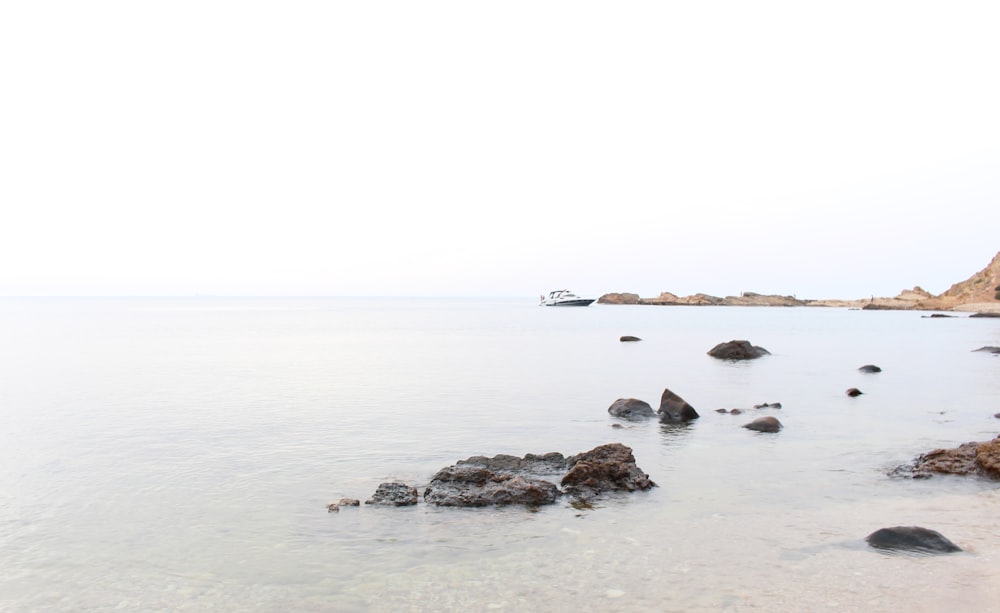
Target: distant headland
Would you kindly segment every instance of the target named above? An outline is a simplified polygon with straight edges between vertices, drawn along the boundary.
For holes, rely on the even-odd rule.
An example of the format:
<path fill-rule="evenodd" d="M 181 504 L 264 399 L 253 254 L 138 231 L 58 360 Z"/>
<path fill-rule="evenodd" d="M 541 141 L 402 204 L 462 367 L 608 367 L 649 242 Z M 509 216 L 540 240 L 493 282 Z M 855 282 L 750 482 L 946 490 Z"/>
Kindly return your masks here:
<path fill-rule="evenodd" d="M 680 305 L 711 306 L 817 306 L 840 307 L 874 310 L 926 310 L 1000 313 L 1000 251 L 986 267 L 966 280 L 956 283 L 940 295 L 932 294 L 918 286 L 902 292 L 894 297 L 871 297 L 852 300 L 848 299 L 799 299 L 794 296 L 764 295 L 751 292 L 742 292 L 737 296 L 718 297 L 700 293 L 682 297 L 669 292 L 663 292 L 657 297 L 643 298 L 633 293 L 611 293 L 601 296 L 597 302 L 603 304 Z"/>

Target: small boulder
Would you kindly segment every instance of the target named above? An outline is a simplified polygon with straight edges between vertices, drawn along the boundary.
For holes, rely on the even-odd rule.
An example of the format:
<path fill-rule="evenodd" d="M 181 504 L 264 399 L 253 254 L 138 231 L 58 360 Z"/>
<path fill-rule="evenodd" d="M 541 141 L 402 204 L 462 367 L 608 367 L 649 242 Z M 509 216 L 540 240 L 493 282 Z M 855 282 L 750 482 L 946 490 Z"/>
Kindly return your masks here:
<path fill-rule="evenodd" d="M 897 526 L 877 530 L 866 537 L 866 541 L 872 548 L 894 551 L 906 551 L 920 553 L 949 553 L 962 551 L 962 549 L 938 532 L 930 529 L 914 526 Z"/>
<path fill-rule="evenodd" d="M 875 365 L 871 364 L 867 364 L 858 368 L 859 371 L 863 373 L 876 373 L 883 372 L 881 368 Z"/>
<path fill-rule="evenodd" d="M 365 504 L 389 506 L 405 506 L 416 505 L 418 501 L 418 493 L 416 489 L 403 483 L 393 482 L 391 483 L 383 483 L 378 486 L 377 490 L 373 495 Z"/>
<path fill-rule="evenodd" d="M 863 394 L 859 389 L 855 388 L 848 388 L 845 393 L 850 397 L 856 397 Z"/>
<path fill-rule="evenodd" d="M 782 405 L 779 401 L 774 403 L 766 403 L 754 405 L 753 409 L 766 409 L 764 408 L 781 409 Z"/>
<path fill-rule="evenodd" d="M 605 492 L 614 491 L 628 491 L 647 490 L 657 485 L 637 466 L 631 448 L 619 443 L 610 443 L 568 458 L 570 469 L 561 481 L 567 493 L 580 500 L 590 500 Z"/>
<path fill-rule="evenodd" d="M 748 340 L 731 340 L 731 341 L 718 344 L 707 352 L 709 356 L 725 360 L 746 360 L 758 358 L 771 353 L 761 347 L 752 345 Z"/>
<path fill-rule="evenodd" d="M 623 398 L 617 400 L 609 407 L 608 412 L 613 416 L 631 420 L 635 420 L 654 417 L 655 413 L 650 405 L 644 401 L 633 398 Z"/>
<path fill-rule="evenodd" d="M 689 421 L 700 417 L 694 408 L 683 399 L 668 389 L 665 389 L 661 397 L 660 407 L 657 411 L 661 421 Z"/>
<path fill-rule="evenodd" d="M 743 426 L 744 428 L 759 432 L 775 433 L 782 429 L 782 425 L 779 420 L 778 420 L 772 416 L 767 416 L 758 418 Z"/>
<path fill-rule="evenodd" d="M 356 499 L 348 498 L 342 498 L 337 503 L 340 507 L 351 506 L 356 506 L 354 507 L 360 506 L 360 501 Z"/>
<path fill-rule="evenodd" d="M 619 337 L 620 342 L 637 342 L 642 340 L 641 338 L 634 336 L 627 335 Z"/>

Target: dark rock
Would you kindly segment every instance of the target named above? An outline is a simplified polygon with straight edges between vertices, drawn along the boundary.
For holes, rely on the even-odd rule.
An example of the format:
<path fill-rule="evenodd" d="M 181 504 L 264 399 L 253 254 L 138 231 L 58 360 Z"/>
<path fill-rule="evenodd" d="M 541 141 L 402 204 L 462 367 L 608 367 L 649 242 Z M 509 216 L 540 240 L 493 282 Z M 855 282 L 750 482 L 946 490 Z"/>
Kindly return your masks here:
<path fill-rule="evenodd" d="M 1000 419 L 1000 413 L 996 413 L 995 415 L 994 413 L 994 417 Z"/>
<path fill-rule="evenodd" d="M 661 397 L 660 405 L 657 411 L 661 421 L 686 421 L 699 418 L 699 415 L 693 407 L 680 397 L 668 389 L 665 389 Z"/>
<path fill-rule="evenodd" d="M 534 506 L 550 504 L 556 501 L 561 494 L 556 485 L 549 481 L 506 472 L 495 472 L 482 466 L 470 465 L 457 465 L 442 469 L 435 474 L 424 493 L 424 501 L 440 506 L 480 507 L 519 504 Z"/>
<path fill-rule="evenodd" d="M 949 553 L 962 551 L 962 549 L 938 532 L 933 530 L 915 526 L 898 526 L 876 530 L 865 538 L 866 542 L 872 547 L 879 549 L 895 551 L 906 551 L 920 553 Z"/>
<path fill-rule="evenodd" d="M 562 475 L 568 468 L 567 460 L 561 453 L 551 452 L 543 455 L 527 454 L 522 458 L 505 454 L 499 454 L 493 457 L 475 456 L 457 462 L 457 466 L 471 466 L 484 468 L 492 472 L 535 476 L 544 475 Z"/>
<path fill-rule="evenodd" d="M 754 431 L 772 433 L 777 432 L 783 427 L 779 420 L 771 416 L 764 416 L 756 419 L 749 423 L 744 425 L 743 427 Z"/>
<path fill-rule="evenodd" d="M 633 336 L 627 335 L 619 337 L 620 342 L 637 342 L 642 340 L 641 338 Z"/>
<path fill-rule="evenodd" d="M 754 405 L 754 409 L 765 409 L 763 408 L 782 409 L 782 405 L 779 401 L 774 403 L 766 403 Z"/>
<path fill-rule="evenodd" d="M 1000 347 L 990 346 L 985 346 L 973 351 L 980 352 L 987 352 L 996 354 L 1000 354 Z"/>
<path fill-rule="evenodd" d="M 744 410 L 737 408 L 732 408 L 734 409 L 730 410 L 730 414 L 734 415 L 738 415 L 744 412 L 742 411 Z"/>
<path fill-rule="evenodd" d="M 342 507 L 349 506 L 360 506 L 360 501 L 356 499 L 346 498 L 341 498 L 337 504 Z"/>
<path fill-rule="evenodd" d="M 744 360 L 753 359 L 770 354 L 767 350 L 761 347 L 752 345 L 749 341 L 743 340 L 732 340 L 732 341 L 721 343 L 712 348 L 707 354 L 718 359 L 733 360 Z"/>
<path fill-rule="evenodd" d="M 881 368 L 875 365 L 868 364 L 858 368 L 859 371 L 863 373 L 877 373 L 882 372 Z"/>
<path fill-rule="evenodd" d="M 722 414 L 728 413 L 728 410 L 724 408 L 715 409 L 717 413 L 724 413 Z"/>
<path fill-rule="evenodd" d="M 332 503 L 328 504 L 327 509 L 329 513 L 339 512 L 339 505 L 336 503 Z"/>
<path fill-rule="evenodd" d="M 955 316 L 945 314 L 933 313 L 933 314 L 925 316 L 921 316 L 924 318 L 952 318 Z"/>
<path fill-rule="evenodd" d="M 623 429 L 624 427 L 623 425 L 619 423 L 614 423 L 616 424 L 612 424 L 611 427 L 617 429 Z"/>
<path fill-rule="evenodd" d="M 613 416 L 631 420 L 635 420 L 653 417 L 655 413 L 650 405 L 644 401 L 633 398 L 617 399 L 609 408 L 608 411 Z"/>
<path fill-rule="evenodd" d="M 568 458 L 570 469 L 561 481 L 567 493 L 579 499 L 590 500 L 606 492 L 648 490 L 656 485 L 646 474 L 636 466 L 635 460 L 630 448 L 618 442 L 600 446 L 590 451 Z"/>
<path fill-rule="evenodd" d="M 846 394 L 851 397 L 856 397 L 863 394 L 859 389 L 855 388 L 848 388 L 850 389 L 846 390 Z"/>
<path fill-rule="evenodd" d="M 418 500 L 418 493 L 416 489 L 403 483 L 393 482 L 393 483 L 381 483 L 372 497 L 365 504 L 375 505 L 396 506 L 408 506 L 417 504 Z"/>
<path fill-rule="evenodd" d="M 1000 313 L 994 312 L 978 312 L 970 315 L 969 318 L 1000 318 Z"/>

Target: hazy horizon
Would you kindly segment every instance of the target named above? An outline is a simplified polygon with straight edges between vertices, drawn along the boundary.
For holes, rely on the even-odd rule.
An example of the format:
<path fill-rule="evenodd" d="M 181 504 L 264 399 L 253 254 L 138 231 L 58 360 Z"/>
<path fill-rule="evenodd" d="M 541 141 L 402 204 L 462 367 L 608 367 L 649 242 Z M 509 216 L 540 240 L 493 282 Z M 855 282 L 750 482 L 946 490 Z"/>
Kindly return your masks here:
<path fill-rule="evenodd" d="M 745 291 L 820 299 L 890 296 L 918 285 L 937 295 L 982 269 L 1000 249 L 995 233 L 1000 215 L 1000 81 L 992 77 L 1000 50 L 1000 6 L 985 1 L 946 5 L 875 1 L 820 5 L 784 2 L 690 4 L 514 1 L 495 5 L 452 1 L 366 3 L 189 1 L 152 5 L 120 1 L 53 2 L 0 5 L 0 71 L 9 92 L 0 102 L 3 222 L 0 229 L 0 296 L 40 295 L 266 296 L 526 296 L 567 288 L 587 297 L 613 292 L 735 295 Z"/>

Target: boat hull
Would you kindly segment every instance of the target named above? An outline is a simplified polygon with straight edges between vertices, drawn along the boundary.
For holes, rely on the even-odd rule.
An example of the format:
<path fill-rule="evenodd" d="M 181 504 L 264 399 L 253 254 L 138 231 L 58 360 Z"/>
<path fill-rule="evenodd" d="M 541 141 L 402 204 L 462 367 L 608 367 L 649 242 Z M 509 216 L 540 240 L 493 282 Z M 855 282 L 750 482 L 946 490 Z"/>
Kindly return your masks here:
<path fill-rule="evenodd" d="M 583 307 L 588 306 L 596 300 L 593 299 L 580 299 L 576 300 L 571 300 L 552 303 L 546 303 L 545 306 L 581 306 Z"/>

